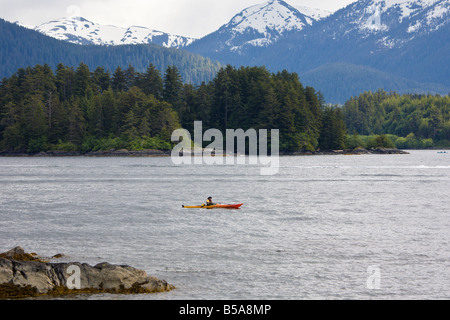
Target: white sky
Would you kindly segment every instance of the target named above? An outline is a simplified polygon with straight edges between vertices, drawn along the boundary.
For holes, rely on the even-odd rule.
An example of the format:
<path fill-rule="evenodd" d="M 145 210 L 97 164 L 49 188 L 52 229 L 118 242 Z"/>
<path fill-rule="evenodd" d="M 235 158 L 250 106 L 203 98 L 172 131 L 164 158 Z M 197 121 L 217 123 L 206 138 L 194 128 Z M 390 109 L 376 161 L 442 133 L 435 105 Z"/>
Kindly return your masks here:
<path fill-rule="evenodd" d="M 81 16 L 96 23 L 104 25 L 114 25 L 124 27 L 129 27 L 134 25 L 141 26 L 174 34 L 199 38 L 214 31 L 227 22 L 237 13 L 250 6 L 266 2 L 269 0 L 88 0 L 0 0 L 0 18 L 13 22 L 18 21 L 26 25 L 35 26 L 53 20 L 73 15 Z M 284 0 L 294 6 L 299 5 L 327 10 L 333 12 L 355 1 L 356 0 Z"/>

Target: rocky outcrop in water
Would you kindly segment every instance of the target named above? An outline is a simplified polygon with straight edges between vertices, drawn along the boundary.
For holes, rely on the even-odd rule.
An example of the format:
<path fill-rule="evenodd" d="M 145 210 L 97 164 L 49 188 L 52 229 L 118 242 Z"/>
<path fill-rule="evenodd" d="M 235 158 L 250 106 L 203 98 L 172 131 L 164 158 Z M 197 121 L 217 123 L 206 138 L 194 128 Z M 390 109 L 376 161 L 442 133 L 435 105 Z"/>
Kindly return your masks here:
<path fill-rule="evenodd" d="M 130 294 L 164 292 L 175 288 L 163 280 L 148 276 L 146 272 L 126 265 L 113 265 L 105 262 L 93 266 L 83 263 L 49 263 L 33 254 L 25 253 L 21 247 L 17 247 L 7 252 L 0 254 L 0 298 L 14 298 L 30 296 L 37 296 L 45 294 L 56 295 L 75 293 L 109 293 Z"/>

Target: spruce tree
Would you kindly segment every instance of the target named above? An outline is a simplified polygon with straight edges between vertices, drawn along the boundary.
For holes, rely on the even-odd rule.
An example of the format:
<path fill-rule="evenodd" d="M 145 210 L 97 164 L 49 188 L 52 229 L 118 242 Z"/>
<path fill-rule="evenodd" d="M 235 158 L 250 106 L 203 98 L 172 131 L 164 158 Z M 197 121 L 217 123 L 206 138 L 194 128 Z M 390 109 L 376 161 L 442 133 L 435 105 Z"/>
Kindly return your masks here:
<path fill-rule="evenodd" d="M 127 84 L 126 77 L 125 73 L 120 66 L 118 67 L 117 67 L 113 75 L 112 84 L 111 82 L 112 88 L 115 92 L 119 92 L 124 91 L 127 89 Z"/>
<path fill-rule="evenodd" d="M 183 85 L 182 78 L 178 69 L 176 66 L 169 66 L 165 73 L 164 80 L 163 99 L 174 107 L 177 112 L 180 106 L 179 104 L 181 96 L 181 90 Z"/>
<path fill-rule="evenodd" d="M 89 68 L 86 64 L 82 63 L 81 63 L 77 69 L 74 76 L 74 93 L 76 97 L 80 97 L 81 98 L 86 96 L 88 92 L 89 89 L 91 89 L 91 77 Z"/>
<path fill-rule="evenodd" d="M 138 85 L 146 95 L 152 94 L 156 99 L 161 100 L 163 95 L 163 82 L 160 71 L 156 69 L 155 65 L 150 64 L 145 73 L 141 74 L 138 81 Z"/>

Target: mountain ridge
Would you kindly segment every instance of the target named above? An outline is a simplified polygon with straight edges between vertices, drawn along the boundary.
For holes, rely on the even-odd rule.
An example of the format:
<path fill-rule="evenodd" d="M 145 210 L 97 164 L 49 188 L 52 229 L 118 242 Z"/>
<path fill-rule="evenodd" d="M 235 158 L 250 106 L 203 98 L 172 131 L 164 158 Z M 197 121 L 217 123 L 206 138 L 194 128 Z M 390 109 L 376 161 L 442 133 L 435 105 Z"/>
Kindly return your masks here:
<path fill-rule="evenodd" d="M 76 44 L 87 45 L 106 45 L 108 46 L 134 44 L 157 44 L 169 48 L 183 48 L 197 39 L 174 35 L 140 26 L 133 26 L 126 28 L 117 27 L 112 25 L 100 25 L 81 17 L 73 16 L 75 17 L 64 18 L 46 22 L 32 29 L 48 36 L 61 40 Z"/>
<path fill-rule="evenodd" d="M 204 81 L 208 81 L 214 78 L 216 74 L 223 65 L 217 62 L 186 51 L 172 48 L 167 48 L 153 44 L 141 45 L 103 46 L 90 45 L 86 46 L 78 45 L 55 39 L 40 33 L 0 19 L 0 55 L 3 61 L 0 65 L 0 78 L 9 77 L 20 69 L 47 64 L 54 70 L 59 63 L 76 68 L 80 63 L 84 63 L 93 70 L 99 66 L 112 73 L 119 67 L 125 70 L 131 65 L 139 72 L 144 72 L 152 63 L 162 74 L 170 66 L 177 66 L 183 79 L 187 83 L 200 84 Z"/>

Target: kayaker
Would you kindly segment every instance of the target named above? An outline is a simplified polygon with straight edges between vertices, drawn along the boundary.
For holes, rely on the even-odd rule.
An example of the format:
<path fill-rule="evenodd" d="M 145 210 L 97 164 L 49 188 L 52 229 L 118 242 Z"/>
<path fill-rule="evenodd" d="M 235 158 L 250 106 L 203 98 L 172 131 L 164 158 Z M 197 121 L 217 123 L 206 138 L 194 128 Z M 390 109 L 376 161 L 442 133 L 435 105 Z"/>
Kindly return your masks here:
<path fill-rule="evenodd" d="M 208 197 L 206 202 L 206 206 L 216 205 L 212 202 L 212 197 Z"/>

